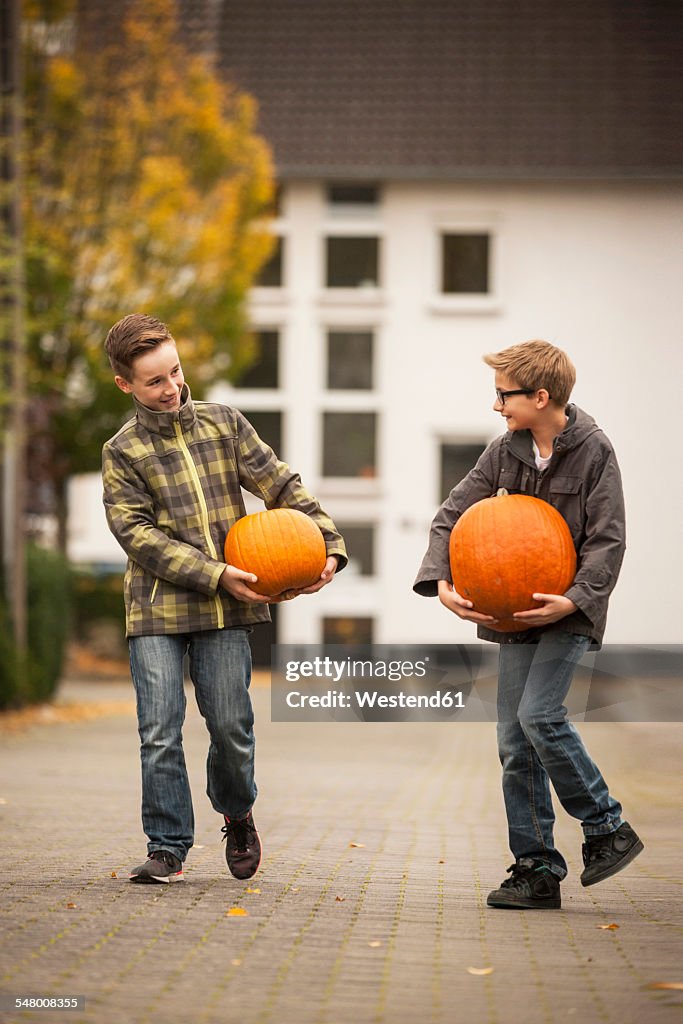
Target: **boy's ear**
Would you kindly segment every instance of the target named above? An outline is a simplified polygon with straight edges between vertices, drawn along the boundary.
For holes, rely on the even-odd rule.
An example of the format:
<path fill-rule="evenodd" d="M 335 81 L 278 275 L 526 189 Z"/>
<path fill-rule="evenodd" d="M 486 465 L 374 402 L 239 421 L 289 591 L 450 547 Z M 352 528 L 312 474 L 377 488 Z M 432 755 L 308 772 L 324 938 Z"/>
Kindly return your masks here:
<path fill-rule="evenodd" d="M 119 375 L 115 375 L 114 381 L 117 387 L 122 391 L 127 394 L 131 393 L 133 389 L 131 384 L 123 377 Z"/>

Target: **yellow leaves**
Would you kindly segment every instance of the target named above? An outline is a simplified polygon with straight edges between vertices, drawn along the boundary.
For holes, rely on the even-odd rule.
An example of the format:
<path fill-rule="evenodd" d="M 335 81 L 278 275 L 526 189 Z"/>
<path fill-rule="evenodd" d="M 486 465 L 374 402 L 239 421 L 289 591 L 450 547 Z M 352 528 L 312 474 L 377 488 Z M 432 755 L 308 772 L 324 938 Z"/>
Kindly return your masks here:
<path fill-rule="evenodd" d="M 474 976 L 487 976 L 493 973 L 494 969 L 493 967 L 478 968 L 470 966 L 471 967 L 467 967 L 467 973 Z"/>
<path fill-rule="evenodd" d="M 247 887 L 245 890 L 246 893 L 251 894 L 261 894 L 261 889 L 257 887 Z"/>
<path fill-rule="evenodd" d="M 21 732 L 36 725 L 86 722 L 97 718 L 121 715 L 122 716 L 135 715 L 135 701 L 110 701 L 94 702 L 87 703 L 45 704 L 27 707 L 16 711 L 4 712 L 0 720 L 0 734 Z"/>
<path fill-rule="evenodd" d="M 82 77 L 73 61 L 60 57 L 54 57 L 49 64 L 49 76 L 52 88 L 61 102 L 66 102 L 76 101 L 82 85 Z"/>
<path fill-rule="evenodd" d="M 616 923 L 611 923 L 607 924 L 602 924 L 596 925 L 596 928 L 600 930 L 611 930 L 609 931 L 617 930 L 620 926 Z"/>
<path fill-rule="evenodd" d="M 365 848 L 365 844 L 363 843 L 351 842 L 349 844 L 349 848 Z"/>
<path fill-rule="evenodd" d="M 187 220 L 199 201 L 196 191 L 190 187 L 189 170 L 177 154 L 145 156 L 140 162 L 140 181 L 133 200 L 142 206 L 146 214 L 145 231 L 150 234 L 160 233 L 162 238 L 168 231 L 167 220 L 181 214 Z"/>
<path fill-rule="evenodd" d="M 117 873 L 116 871 L 112 871 L 110 874 L 110 877 L 113 878 L 118 878 Z"/>
<path fill-rule="evenodd" d="M 45 295 L 46 310 L 34 333 L 57 338 L 76 362 L 92 337 L 100 340 L 119 312 L 131 309 L 152 312 L 181 331 L 204 351 L 186 359 L 185 371 L 199 398 L 204 385 L 218 377 L 217 357 L 239 349 L 244 317 L 242 303 L 254 277 L 272 250 L 273 240 L 261 218 L 273 192 L 273 169 L 269 145 L 255 133 L 255 102 L 223 82 L 204 58 L 187 51 L 177 31 L 174 0 L 133 0 L 126 8 L 123 26 L 100 46 L 81 51 L 79 36 L 74 54 L 50 56 L 36 41 L 41 31 L 39 4 L 27 9 L 27 39 L 41 53 L 27 93 L 26 190 L 27 249 L 31 252 L 29 291 Z M 112 386 L 100 347 L 87 362 L 87 380 L 78 397 L 79 407 L 96 413 L 103 406 L 100 388 Z M 37 344 L 31 347 L 31 381 L 37 389 L 45 383 L 62 395 L 69 366 L 55 368 L 55 359 Z"/>
<path fill-rule="evenodd" d="M 227 911 L 225 916 L 232 917 L 242 917 L 249 916 L 249 912 L 245 909 L 238 906 L 234 906 Z"/>
<path fill-rule="evenodd" d="M 77 909 L 77 904 L 74 902 L 69 902 L 65 905 L 67 909 Z"/>
<path fill-rule="evenodd" d="M 683 991 L 683 982 L 652 982 L 645 986 L 648 990 L 668 990 Z"/>
<path fill-rule="evenodd" d="M 344 902 L 346 899 L 346 897 L 344 897 L 337 895 L 335 898 L 335 902 Z"/>

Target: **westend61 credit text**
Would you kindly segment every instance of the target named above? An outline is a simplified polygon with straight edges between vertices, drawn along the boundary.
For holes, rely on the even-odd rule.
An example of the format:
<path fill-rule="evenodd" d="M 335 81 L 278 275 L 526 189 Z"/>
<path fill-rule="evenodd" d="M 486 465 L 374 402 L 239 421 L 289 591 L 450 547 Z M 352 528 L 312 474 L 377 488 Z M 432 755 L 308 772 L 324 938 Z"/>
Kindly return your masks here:
<path fill-rule="evenodd" d="M 416 694 L 401 692 L 388 694 L 375 690 L 354 690 L 350 692 L 339 690 L 328 690 L 322 693 L 304 693 L 297 690 L 287 692 L 285 699 L 287 706 L 291 708 L 332 708 L 349 709 L 355 705 L 361 708 L 381 708 L 385 709 L 404 708 L 412 709 L 425 708 L 464 708 L 463 692 L 459 691 L 437 691 L 431 694 Z"/>

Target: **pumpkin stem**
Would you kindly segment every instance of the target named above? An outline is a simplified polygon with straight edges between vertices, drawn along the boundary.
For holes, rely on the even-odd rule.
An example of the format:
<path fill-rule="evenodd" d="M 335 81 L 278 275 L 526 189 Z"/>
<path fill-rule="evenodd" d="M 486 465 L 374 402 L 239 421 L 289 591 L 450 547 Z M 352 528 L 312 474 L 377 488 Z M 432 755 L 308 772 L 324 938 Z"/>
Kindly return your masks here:
<path fill-rule="evenodd" d="M 507 496 L 509 492 L 506 488 L 501 487 L 497 490 L 496 494 L 497 498 L 499 496 Z"/>

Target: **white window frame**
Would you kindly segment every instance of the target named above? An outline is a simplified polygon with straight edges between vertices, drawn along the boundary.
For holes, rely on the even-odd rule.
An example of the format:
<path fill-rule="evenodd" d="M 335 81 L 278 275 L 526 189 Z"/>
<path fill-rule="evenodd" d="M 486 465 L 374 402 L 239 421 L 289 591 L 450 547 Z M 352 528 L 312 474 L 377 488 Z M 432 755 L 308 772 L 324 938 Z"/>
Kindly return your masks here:
<path fill-rule="evenodd" d="M 432 249 L 432 296 L 428 303 L 429 312 L 438 315 L 488 315 L 502 312 L 500 281 L 500 245 L 501 227 L 499 215 L 490 212 L 454 211 L 436 213 L 432 219 L 433 244 Z M 442 247 L 442 236 L 449 234 L 485 234 L 489 236 L 489 291 L 485 293 L 467 293 L 454 294 L 441 292 L 443 254 Z"/>

